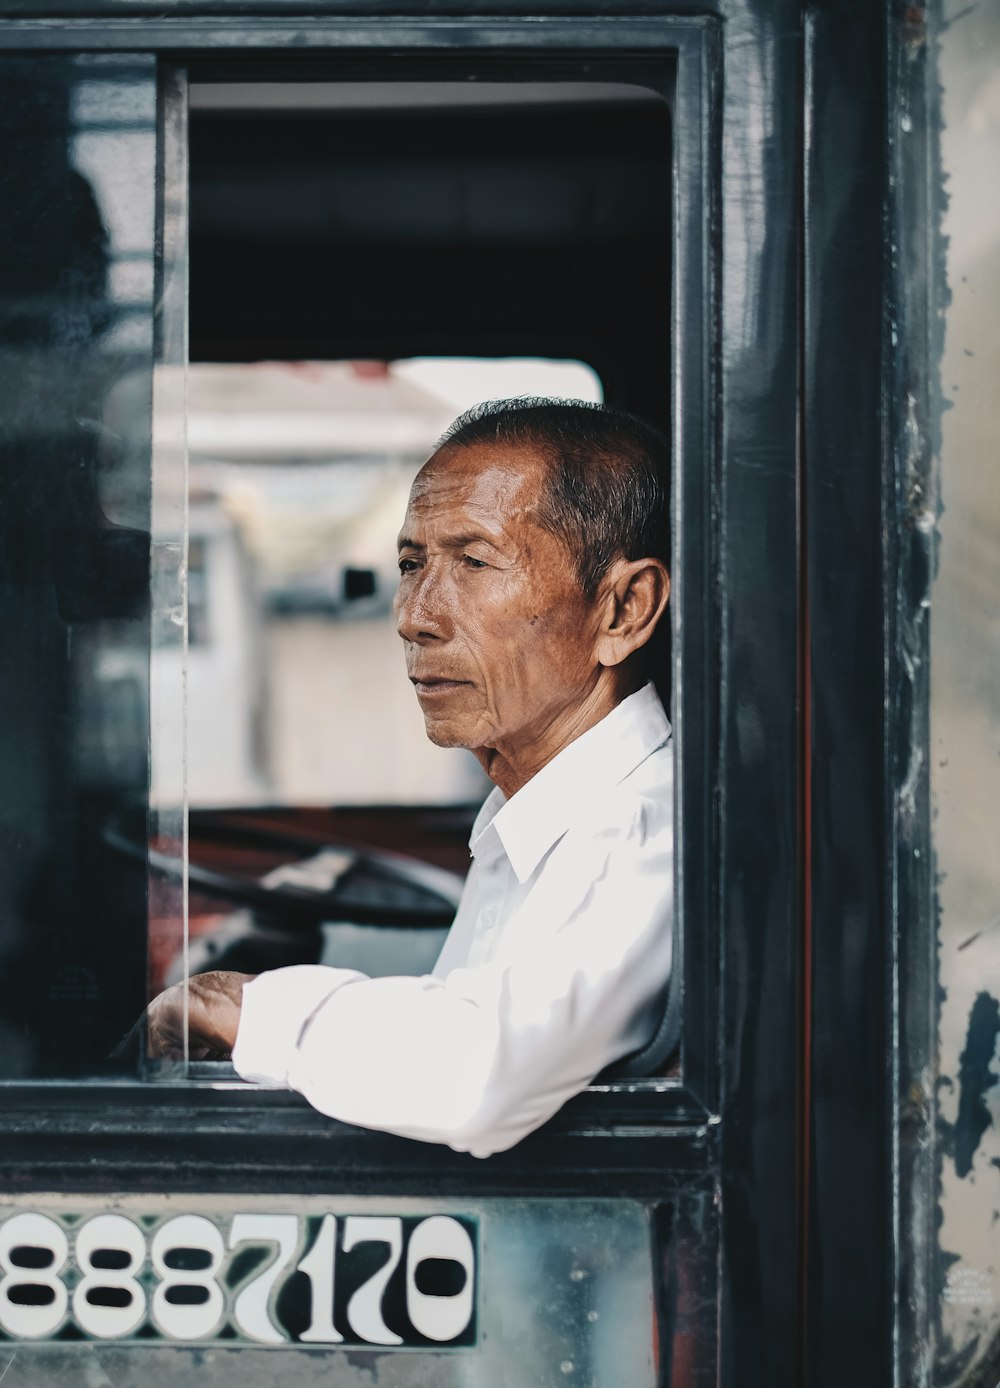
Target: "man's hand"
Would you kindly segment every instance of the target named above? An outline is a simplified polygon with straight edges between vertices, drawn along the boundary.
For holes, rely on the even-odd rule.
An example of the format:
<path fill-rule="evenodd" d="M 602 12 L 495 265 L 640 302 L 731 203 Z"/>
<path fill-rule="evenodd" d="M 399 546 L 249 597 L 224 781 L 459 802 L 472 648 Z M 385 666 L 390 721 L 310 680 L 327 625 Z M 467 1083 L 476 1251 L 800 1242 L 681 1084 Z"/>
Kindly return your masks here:
<path fill-rule="evenodd" d="M 148 1054 L 151 1059 L 184 1059 L 184 1030 L 185 990 L 187 995 L 189 1058 L 193 1060 L 224 1060 L 230 1058 L 239 1025 L 243 985 L 253 979 L 256 975 L 225 971 L 216 971 L 192 976 L 186 983 L 176 984 L 156 997 L 147 1010 Z"/>

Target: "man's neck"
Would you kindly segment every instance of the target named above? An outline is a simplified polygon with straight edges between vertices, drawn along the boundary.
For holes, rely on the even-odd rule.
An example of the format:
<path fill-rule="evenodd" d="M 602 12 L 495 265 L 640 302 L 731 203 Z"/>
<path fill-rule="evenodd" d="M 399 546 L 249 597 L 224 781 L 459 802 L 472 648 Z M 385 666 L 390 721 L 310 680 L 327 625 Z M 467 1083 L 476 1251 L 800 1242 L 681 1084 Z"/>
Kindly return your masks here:
<path fill-rule="evenodd" d="M 578 703 L 535 733 L 528 741 L 474 750 L 489 777 L 508 800 L 524 785 L 567 746 L 599 723 L 623 700 L 642 686 L 644 677 L 626 677 L 622 671 L 606 671 L 609 678 L 601 679 Z"/>

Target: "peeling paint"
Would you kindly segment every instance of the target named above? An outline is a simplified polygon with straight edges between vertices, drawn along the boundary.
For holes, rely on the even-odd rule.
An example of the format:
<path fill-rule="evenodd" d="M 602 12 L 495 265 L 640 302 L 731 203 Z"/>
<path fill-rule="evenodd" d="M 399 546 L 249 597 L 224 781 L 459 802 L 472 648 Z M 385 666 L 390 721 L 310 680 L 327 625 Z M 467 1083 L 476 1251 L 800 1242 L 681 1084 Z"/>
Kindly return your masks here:
<path fill-rule="evenodd" d="M 987 992 L 979 992 L 970 1011 L 965 1048 L 960 1058 L 959 1081 L 959 1108 L 953 1136 L 953 1150 L 956 1173 L 962 1178 L 967 1178 L 972 1170 L 973 1158 L 983 1135 L 992 1122 L 985 1100 L 985 1094 L 1000 1078 L 1000 1074 L 990 1068 L 1000 1030 L 1000 1003 Z"/>

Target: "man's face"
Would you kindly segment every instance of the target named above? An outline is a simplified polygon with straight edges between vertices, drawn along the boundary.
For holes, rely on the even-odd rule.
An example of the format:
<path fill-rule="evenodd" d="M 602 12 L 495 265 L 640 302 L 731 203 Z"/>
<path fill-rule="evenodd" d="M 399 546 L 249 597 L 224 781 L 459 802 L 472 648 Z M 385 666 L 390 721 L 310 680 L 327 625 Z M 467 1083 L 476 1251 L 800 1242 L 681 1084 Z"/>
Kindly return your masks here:
<path fill-rule="evenodd" d="M 408 674 L 415 687 L 429 738 L 438 745 L 467 747 L 482 752 L 495 748 L 515 757 L 548 737 L 594 686 L 599 671 L 594 652 L 598 629 L 597 605 L 585 597 L 565 543 L 541 527 L 536 520 L 548 466 L 532 449 L 477 444 L 443 449 L 428 462 L 414 483 L 399 541 L 401 579 L 395 602 L 398 630 L 405 644 Z"/>

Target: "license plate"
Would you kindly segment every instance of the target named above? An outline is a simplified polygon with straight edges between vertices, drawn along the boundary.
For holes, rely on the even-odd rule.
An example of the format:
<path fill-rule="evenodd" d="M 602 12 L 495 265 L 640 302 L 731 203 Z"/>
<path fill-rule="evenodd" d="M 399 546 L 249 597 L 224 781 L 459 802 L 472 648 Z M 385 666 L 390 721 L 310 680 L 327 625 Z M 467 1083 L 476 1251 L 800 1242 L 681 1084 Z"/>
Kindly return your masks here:
<path fill-rule="evenodd" d="M 67 1209 L 21 1210 L 0 1222 L 0 1334 L 8 1339 L 210 1342 L 385 1349 L 470 1347 L 477 1341 L 478 1227 L 474 1219 L 454 1214 L 402 1215 L 342 1212 L 318 1209 L 312 1201 L 311 1213 L 269 1212 L 264 1207 L 222 1214 L 174 1209 L 167 1215 L 107 1210 L 83 1215 Z"/>

